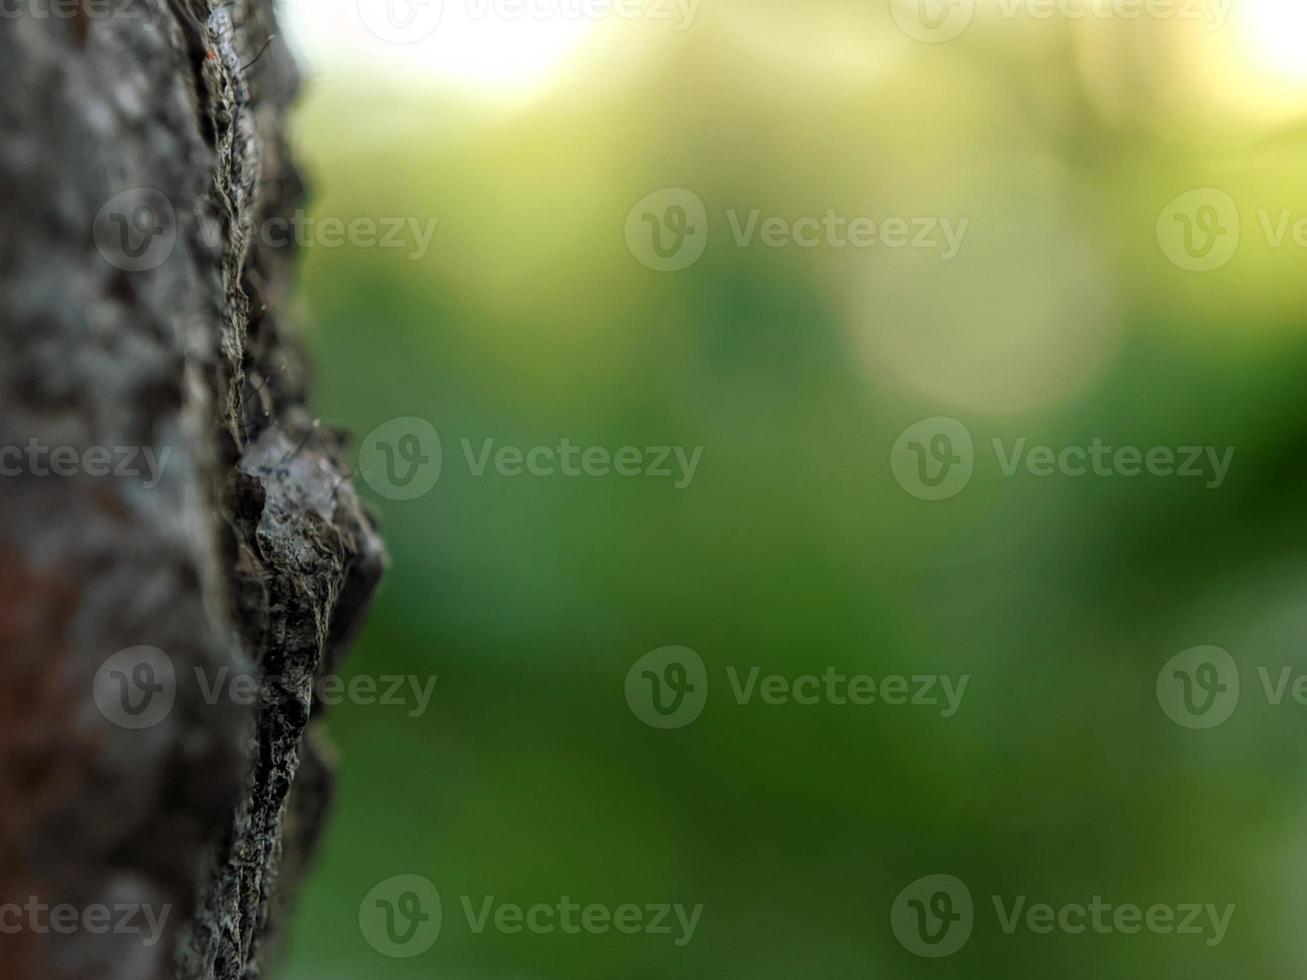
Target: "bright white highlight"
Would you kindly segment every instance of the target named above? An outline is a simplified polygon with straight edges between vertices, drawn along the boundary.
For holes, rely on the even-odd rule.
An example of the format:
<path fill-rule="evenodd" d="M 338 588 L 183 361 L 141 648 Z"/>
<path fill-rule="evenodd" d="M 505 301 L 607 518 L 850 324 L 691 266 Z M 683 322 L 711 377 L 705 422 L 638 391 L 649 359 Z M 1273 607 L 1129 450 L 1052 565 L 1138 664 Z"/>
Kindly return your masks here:
<path fill-rule="evenodd" d="M 283 17 L 298 47 L 308 56 L 313 73 L 332 74 L 341 63 L 376 74 L 391 72 L 428 77 L 458 88 L 513 95 L 524 94 L 544 86 L 601 22 L 584 14 L 588 6 L 564 0 L 530 6 L 507 0 L 284 0 Z"/>
<path fill-rule="evenodd" d="M 1239 0 L 1238 14 L 1249 41 L 1253 58 L 1265 69 L 1285 77 L 1297 80 L 1307 80 L 1307 4 L 1302 0 Z"/>

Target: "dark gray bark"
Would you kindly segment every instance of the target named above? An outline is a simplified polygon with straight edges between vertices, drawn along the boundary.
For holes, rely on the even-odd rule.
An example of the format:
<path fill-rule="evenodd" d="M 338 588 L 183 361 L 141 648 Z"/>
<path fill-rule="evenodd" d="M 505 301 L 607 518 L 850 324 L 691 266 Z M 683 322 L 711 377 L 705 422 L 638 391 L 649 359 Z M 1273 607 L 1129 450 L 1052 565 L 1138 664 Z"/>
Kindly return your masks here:
<path fill-rule="evenodd" d="M 332 783 L 321 745 L 312 682 L 335 666 L 366 611 L 385 560 L 378 539 L 353 490 L 343 438 L 315 424 L 307 407 L 304 365 L 283 317 L 295 256 L 256 232 L 271 219 L 291 217 L 302 191 L 282 138 L 283 115 L 297 85 L 294 65 L 280 41 L 255 58 L 276 29 L 269 0 L 239 0 L 216 10 L 205 0 L 4 0 L 0 29 L 0 643 L 0 975 L 7 980 L 253 978 L 261 974 L 323 823 Z M 248 672 L 258 679 L 255 699 L 236 695 L 230 681 Z M 79 920 L 70 932 L 57 928 L 49 909 L 73 908 Z M 146 912 L 164 923 L 154 944 Z"/>

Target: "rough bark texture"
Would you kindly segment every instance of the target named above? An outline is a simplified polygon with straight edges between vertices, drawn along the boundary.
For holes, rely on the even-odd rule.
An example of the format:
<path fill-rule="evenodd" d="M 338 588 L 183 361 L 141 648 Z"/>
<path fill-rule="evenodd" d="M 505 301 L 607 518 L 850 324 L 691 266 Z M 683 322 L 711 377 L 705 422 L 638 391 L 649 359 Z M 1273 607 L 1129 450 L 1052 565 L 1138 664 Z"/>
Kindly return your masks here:
<path fill-rule="evenodd" d="M 0 18 L 0 599 L 0 976 L 7 980 L 253 978 L 263 974 L 284 911 L 323 822 L 331 782 L 314 716 L 313 679 L 333 667 L 369 606 L 385 557 L 353 490 L 342 437 L 317 427 L 307 409 L 303 364 L 282 320 L 294 257 L 254 230 L 294 211 L 302 192 L 280 132 L 297 77 L 285 45 L 275 41 L 255 60 L 275 28 L 269 0 L 239 0 L 216 9 L 206 0 L 25 0 Z M 77 910 L 78 926 L 60 930 L 38 911 L 63 905 Z M 158 943 L 150 944 L 144 910 L 167 918 Z M 253 699 L 231 682 L 244 674 L 257 679 Z M 110 909 L 108 931 L 95 909 Z"/>

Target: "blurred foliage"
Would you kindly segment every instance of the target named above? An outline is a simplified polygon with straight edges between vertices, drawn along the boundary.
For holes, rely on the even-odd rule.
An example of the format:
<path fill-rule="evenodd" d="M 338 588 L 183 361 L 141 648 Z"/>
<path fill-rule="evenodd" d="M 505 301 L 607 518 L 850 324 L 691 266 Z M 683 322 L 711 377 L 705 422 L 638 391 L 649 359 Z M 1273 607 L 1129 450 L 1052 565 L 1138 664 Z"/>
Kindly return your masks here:
<path fill-rule="evenodd" d="M 1301 976 L 1307 962 L 1298 916 L 1307 902 L 1307 755 L 1299 709 L 1250 696 L 1226 726 L 1192 733 L 1167 720 L 1153 694 L 1158 667 L 1186 646 L 1218 644 L 1247 666 L 1303 663 L 1306 512 L 1300 501 L 1307 362 L 1302 248 L 1267 244 L 1257 211 L 1307 213 L 1301 80 L 1262 74 L 1234 29 L 1210 32 L 1170 22 L 1000 20 L 986 7 L 966 37 L 932 46 L 903 37 L 879 3 L 722 1 L 681 34 L 647 24 L 603 24 L 576 55 L 530 91 L 505 100 L 415 77 L 318 65 L 297 124 L 319 215 L 438 217 L 431 251 L 308 248 L 302 280 L 324 418 L 363 433 L 395 416 L 423 416 L 441 431 L 447 462 L 436 490 L 416 502 L 376 501 L 394 563 L 349 674 L 438 674 L 431 711 L 344 704 L 329 719 L 344 762 L 337 819 L 298 920 L 289 975 L 296 980 L 395 978 L 938 977 Z M 968 696 L 956 718 L 910 708 L 735 705 L 721 672 L 729 665 L 772 672 L 970 673 Z M 1187 936 L 1003 935 L 989 905 L 992 894 L 1051 901 L 1235 903 L 1233 928 L 1219 948 Z M 462 894 L 517 901 L 704 903 L 699 934 L 683 949 L 664 937 L 472 934 L 457 907 Z M 953 263 L 915 250 L 735 247 L 725 210 L 778 215 L 967 216 L 970 237 Z M 472 477 L 457 440 L 550 446 L 564 436 L 581 445 L 706 447 L 692 487 L 656 480 Z M 991 438 L 1039 443 L 1237 447 L 1227 483 L 1155 478 L 1003 477 Z M 949 961 L 918 960 L 894 941 L 887 910 L 907 881 L 943 871 L 969 882 L 979 911 L 972 942 Z M 933 414 L 961 418 L 977 438 L 977 472 L 966 492 L 944 503 L 918 501 L 894 483 L 887 454 L 904 427 Z M 644 652 L 672 643 L 697 649 L 715 684 L 704 716 L 682 731 L 655 731 L 634 718 L 622 696 L 625 671 Z M 359 935 L 358 902 L 384 877 L 425 874 L 445 895 L 445 929 L 433 950 L 411 961 L 381 958 Z M 635 201 L 664 186 L 694 189 L 713 222 L 703 260 L 675 275 L 650 272 L 626 250 L 622 224 Z M 1220 187 L 1239 203 L 1244 240 L 1231 263 L 1206 275 L 1177 269 L 1157 246 L 1156 218 L 1178 193 Z"/>

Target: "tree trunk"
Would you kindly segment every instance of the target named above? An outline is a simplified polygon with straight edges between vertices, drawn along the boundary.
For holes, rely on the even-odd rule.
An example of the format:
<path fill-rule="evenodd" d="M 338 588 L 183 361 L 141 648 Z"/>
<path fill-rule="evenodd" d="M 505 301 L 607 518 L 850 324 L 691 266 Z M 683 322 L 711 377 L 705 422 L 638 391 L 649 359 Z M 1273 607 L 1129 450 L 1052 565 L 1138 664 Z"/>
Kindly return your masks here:
<path fill-rule="evenodd" d="M 384 564 L 384 551 L 349 482 L 344 438 L 317 425 L 307 408 L 303 363 L 283 320 L 293 273 L 293 249 L 259 230 L 290 220 L 302 193 L 281 132 L 297 76 L 267 0 L 239 0 L 214 10 L 207 0 L 1 0 L 0 9 L 0 635 L 0 975 L 8 980 L 254 978 L 262 974 L 322 824 L 332 785 L 320 734 L 314 681 L 335 666 L 367 609 Z"/>

